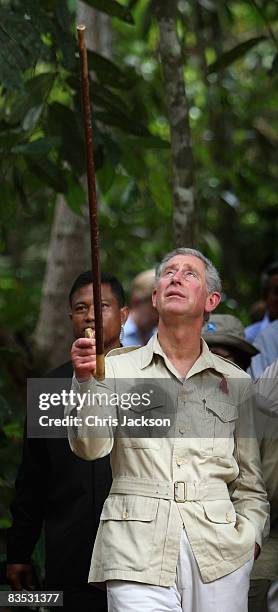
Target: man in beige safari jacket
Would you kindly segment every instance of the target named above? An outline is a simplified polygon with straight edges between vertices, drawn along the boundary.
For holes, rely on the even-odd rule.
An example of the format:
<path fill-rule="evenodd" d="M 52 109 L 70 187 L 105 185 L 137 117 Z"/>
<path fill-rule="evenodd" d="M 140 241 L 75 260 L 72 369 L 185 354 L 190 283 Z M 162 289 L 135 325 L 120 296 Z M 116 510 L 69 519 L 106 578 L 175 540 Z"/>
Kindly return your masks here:
<path fill-rule="evenodd" d="M 147 434 L 143 437 L 117 436 L 113 425 L 94 427 L 86 426 L 86 417 L 103 417 L 103 407 L 89 402 L 82 408 L 83 426 L 68 430 L 71 448 L 80 457 L 90 460 L 111 454 L 113 482 L 109 496 L 104 505 L 92 559 L 89 582 L 108 582 L 108 601 L 111 612 L 135 611 L 156 612 L 167 610 L 245 612 L 252 560 L 259 553 L 268 518 L 268 505 L 261 473 L 258 446 L 253 431 L 250 379 L 241 369 L 210 352 L 200 335 L 203 322 L 220 302 L 221 283 L 217 271 L 200 252 L 190 249 L 178 249 L 165 257 L 160 266 L 152 300 L 159 313 L 158 334 L 143 348 L 111 355 L 106 360 L 106 381 L 98 384 L 90 373 L 95 367 L 95 341 L 86 339 L 77 340 L 72 347 L 72 357 L 75 373 L 72 389 L 79 393 L 120 392 L 121 380 L 142 379 L 148 384 L 158 379 L 169 380 L 172 404 L 175 408 L 175 421 L 170 436 L 156 437 Z M 183 569 L 180 559 L 185 553 L 185 545 L 191 560 L 185 577 L 180 577 Z M 174 594 L 175 604 L 169 602 Z"/>

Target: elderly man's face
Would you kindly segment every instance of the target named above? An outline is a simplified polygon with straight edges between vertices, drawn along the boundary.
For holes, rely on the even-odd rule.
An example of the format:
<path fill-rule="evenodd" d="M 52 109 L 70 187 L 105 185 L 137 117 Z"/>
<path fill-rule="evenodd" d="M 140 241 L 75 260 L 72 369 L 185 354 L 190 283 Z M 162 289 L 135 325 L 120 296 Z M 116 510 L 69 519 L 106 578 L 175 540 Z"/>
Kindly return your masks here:
<path fill-rule="evenodd" d="M 120 308 L 118 301 L 113 293 L 109 284 L 103 283 L 101 286 L 102 308 L 103 322 L 104 348 L 109 350 L 118 344 L 121 328 L 121 324 L 126 322 L 127 314 L 127 308 Z M 85 333 L 85 329 L 89 327 L 95 330 L 95 321 L 93 299 L 93 288 L 91 283 L 82 287 L 75 292 L 72 297 L 72 309 L 70 315 L 72 321 L 75 338 L 84 337 Z"/>
<path fill-rule="evenodd" d="M 210 312 L 216 307 L 220 300 L 219 294 L 214 294 L 208 295 L 205 271 L 205 266 L 202 260 L 192 255 L 177 255 L 167 262 L 163 269 L 159 280 L 153 294 L 153 303 L 161 316 L 168 315 L 176 316 L 198 318 L 202 319 L 205 312 Z M 210 298 L 211 296 L 218 296 L 216 300 Z"/>

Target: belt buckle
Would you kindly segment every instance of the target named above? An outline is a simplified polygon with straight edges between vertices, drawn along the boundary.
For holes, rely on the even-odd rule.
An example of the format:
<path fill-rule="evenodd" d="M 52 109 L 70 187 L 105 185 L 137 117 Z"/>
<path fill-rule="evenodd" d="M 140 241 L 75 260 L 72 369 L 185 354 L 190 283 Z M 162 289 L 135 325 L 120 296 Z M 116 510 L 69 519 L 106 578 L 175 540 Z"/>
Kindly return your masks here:
<path fill-rule="evenodd" d="M 186 499 L 187 487 L 187 483 L 183 481 L 176 481 L 174 484 L 174 500 L 178 503 L 185 503 Z"/>

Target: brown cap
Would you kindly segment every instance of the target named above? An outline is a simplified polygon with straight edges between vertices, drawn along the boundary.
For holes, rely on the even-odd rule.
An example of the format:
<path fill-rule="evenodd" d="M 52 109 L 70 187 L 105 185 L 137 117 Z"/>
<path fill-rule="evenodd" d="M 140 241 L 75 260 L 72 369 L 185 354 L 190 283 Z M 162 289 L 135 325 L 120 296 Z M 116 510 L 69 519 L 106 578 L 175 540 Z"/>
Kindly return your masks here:
<path fill-rule="evenodd" d="M 154 287 L 155 281 L 155 269 L 151 269 L 146 271 L 142 272 L 135 277 L 133 281 L 131 290 L 132 300 L 143 300 L 151 298 Z"/>
<path fill-rule="evenodd" d="M 202 332 L 202 336 L 209 346 L 212 345 L 223 345 L 236 347 L 250 356 L 253 356 L 259 353 L 258 349 L 245 339 L 244 327 L 240 320 L 236 317 L 228 314 L 224 315 L 216 314 L 210 316 L 209 320 L 203 327 Z"/>

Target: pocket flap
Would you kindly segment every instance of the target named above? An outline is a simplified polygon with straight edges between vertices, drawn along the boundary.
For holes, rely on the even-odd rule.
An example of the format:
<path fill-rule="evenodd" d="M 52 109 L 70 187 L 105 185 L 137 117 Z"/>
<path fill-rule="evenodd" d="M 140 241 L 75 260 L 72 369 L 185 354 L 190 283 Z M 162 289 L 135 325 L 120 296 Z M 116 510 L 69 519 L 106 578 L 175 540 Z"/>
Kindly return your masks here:
<path fill-rule="evenodd" d="M 203 506 L 206 517 L 213 523 L 236 523 L 236 513 L 233 505 L 231 501 L 227 500 L 218 500 L 216 501 L 211 501 L 203 502 Z"/>
<path fill-rule="evenodd" d="M 138 406 L 134 405 L 130 406 L 129 411 L 133 413 L 140 414 L 156 409 L 160 409 L 160 414 L 163 410 L 165 414 L 165 405 L 163 405 L 162 401 L 158 398 L 159 399 L 155 399 L 148 405 L 139 404 Z"/>
<path fill-rule="evenodd" d="M 155 519 L 157 512 L 159 500 L 147 497 L 131 495 L 120 495 L 110 495 L 105 501 L 101 515 L 100 520 L 114 520 L 137 521 L 151 522 Z"/>
<path fill-rule="evenodd" d="M 206 408 L 208 415 L 213 416 L 214 413 L 221 421 L 226 422 L 235 421 L 238 417 L 238 411 L 235 405 L 223 402 L 218 402 L 210 399 L 208 403 L 206 404 Z"/>

